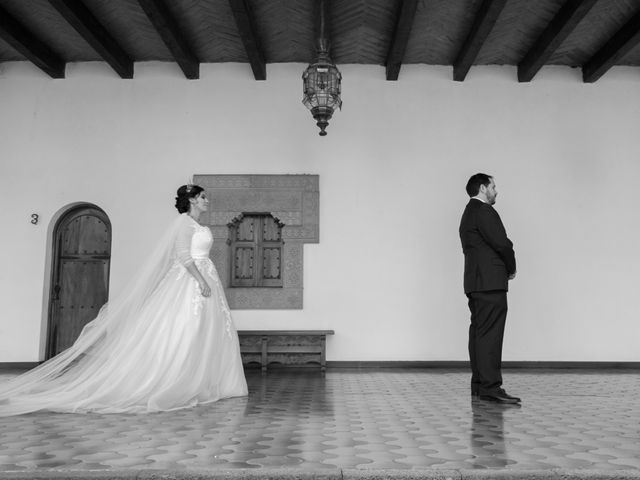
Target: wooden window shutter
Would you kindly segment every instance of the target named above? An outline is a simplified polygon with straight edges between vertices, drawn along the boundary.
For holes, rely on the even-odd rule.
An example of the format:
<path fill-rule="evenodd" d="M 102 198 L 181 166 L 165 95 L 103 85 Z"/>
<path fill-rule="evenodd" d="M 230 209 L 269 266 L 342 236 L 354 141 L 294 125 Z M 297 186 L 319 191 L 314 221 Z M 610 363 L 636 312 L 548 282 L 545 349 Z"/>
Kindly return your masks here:
<path fill-rule="evenodd" d="M 283 287 L 282 263 L 283 253 L 282 229 L 283 225 L 269 213 L 261 214 L 244 214 L 229 225 L 230 231 L 231 263 L 231 287 Z"/>

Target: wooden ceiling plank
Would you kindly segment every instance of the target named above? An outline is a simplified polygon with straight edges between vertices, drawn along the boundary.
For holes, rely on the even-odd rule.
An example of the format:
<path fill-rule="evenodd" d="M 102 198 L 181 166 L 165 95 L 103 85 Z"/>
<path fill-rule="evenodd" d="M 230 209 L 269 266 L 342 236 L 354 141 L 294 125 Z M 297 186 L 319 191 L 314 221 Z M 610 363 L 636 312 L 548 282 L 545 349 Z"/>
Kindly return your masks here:
<path fill-rule="evenodd" d="M 0 37 L 35 65 L 42 70 L 52 78 L 65 78 L 65 61 L 55 53 L 43 42 L 34 35 L 5 10 L 0 5 Z"/>
<path fill-rule="evenodd" d="M 199 62 L 189 45 L 186 39 L 180 30 L 176 21 L 163 0 L 137 0 L 140 5 L 167 47 L 180 67 L 187 79 L 199 79 Z"/>
<path fill-rule="evenodd" d="M 631 50 L 640 43 L 640 12 L 638 12 L 619 30 L 606 42 L 604 46 L 589 59 L 582 68 L 584 83 L 594 83 Z"/>
<path fill-rule="evenodd" d="M 389 81 L 394 81 L 398 79 L 399 73 L 407 46 L 411 29 L 413 25 L 417 8 L 418 0 L 405 0 L 401 2 L 401 6 L 396 25 L 395 33 L 387 56 L 386 65 L 386 79 Z"/>
<path fill-rule="evenodd" d="M 129 79 L 133 78 L 133 62 L 125 52 L 102 25 L 80 0 L 49 0 L 49 2 L 64 18 L 87 42 L 118 74 L 122 78 Z"/>
<path fill-rule="evenodd" d="M 567 0 L 533 46 L 518 65 L 518 82 L 530 82 L 533 78 L 562 43 L 572 32 L 598 0 Z"/>
<path fill-rule="evenodd" d="M 253 16 L 251 9 L 247 0 L 229 0 L 230 6 L 253 72 L 255 80 L 266 80 L 266 65 L 261 44 L 257 35 Z"/>
<path fill-rule="evenodd" d="M 469 70 L 476 58 L 481 48 L 494 26 L 505 5 L 507 0 L 484 0 L 476 15 L 472 28 L 453 65 L 453 79 L 456 81 L 464 81 Z"/>

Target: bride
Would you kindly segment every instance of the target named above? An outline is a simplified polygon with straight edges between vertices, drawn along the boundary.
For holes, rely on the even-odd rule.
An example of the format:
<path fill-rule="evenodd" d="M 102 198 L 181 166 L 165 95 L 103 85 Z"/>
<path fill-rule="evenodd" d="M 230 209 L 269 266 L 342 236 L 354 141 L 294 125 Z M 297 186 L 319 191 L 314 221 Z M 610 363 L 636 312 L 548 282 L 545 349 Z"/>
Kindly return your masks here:
<path fill-rule="evenodd" d="M 0 416 L 16 415 L 41 410 L 64 412 L 135 413 L 173 410 L 211 402 L 224 398 L 248 395 L 240 354 L 238 338 L 219 277 L 208 255 L 213 241 L 209 228 L 198 223 L 199 216 L 207 210 L 209 201 L 202 187 L 195 185 L 184 185 L 177 190 L 176 207 L 180 214 L 160 241 L 151 257 L 121 295 L 105 304 L 92 322 L 88 323 L 72 346 L 46 362 L 0 386 Z"/>

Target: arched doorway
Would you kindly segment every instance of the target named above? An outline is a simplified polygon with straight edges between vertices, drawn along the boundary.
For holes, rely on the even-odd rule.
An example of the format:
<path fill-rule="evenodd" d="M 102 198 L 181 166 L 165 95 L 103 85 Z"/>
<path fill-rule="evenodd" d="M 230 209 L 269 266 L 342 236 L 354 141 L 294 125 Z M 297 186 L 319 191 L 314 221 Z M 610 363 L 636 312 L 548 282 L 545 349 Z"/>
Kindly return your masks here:
<path fill-rule="evenodd" d="M 111 224 L 106 214 L 96 206 L 84 204 L 75 206 L 65 213 L 57 222 L 53 233 L 52 271 L 47 334 L 46 360 L 72 345 L 86 324 L 96 317 L 99 310 L 108 299 L 109 274 L 111 251 Z"/>

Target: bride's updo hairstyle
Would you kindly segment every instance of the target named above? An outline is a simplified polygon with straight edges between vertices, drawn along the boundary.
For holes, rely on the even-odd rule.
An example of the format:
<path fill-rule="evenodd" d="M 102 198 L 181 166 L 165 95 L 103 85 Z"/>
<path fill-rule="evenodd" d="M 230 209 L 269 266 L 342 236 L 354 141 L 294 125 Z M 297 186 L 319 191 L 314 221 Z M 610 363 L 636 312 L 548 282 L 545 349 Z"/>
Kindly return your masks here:
<path fill-rule="evenodd" d="M 195 197 L 205 189 L 197 185 L 182 185 L 177 191 L 176 201 L 175 206 L 179 213 L 185 213 L 189 212 L 190 206 L 189 199 Z"/>

